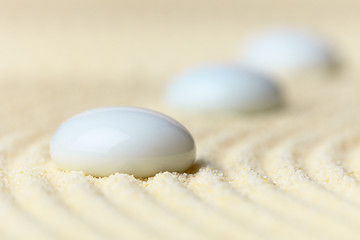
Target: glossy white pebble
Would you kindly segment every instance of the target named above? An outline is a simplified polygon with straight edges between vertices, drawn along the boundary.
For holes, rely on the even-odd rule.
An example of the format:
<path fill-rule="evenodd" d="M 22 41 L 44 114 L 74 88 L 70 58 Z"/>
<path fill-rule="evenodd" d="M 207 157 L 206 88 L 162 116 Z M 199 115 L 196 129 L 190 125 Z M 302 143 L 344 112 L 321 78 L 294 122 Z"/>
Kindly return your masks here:
<path fill-rule="evenodd" d="M 50 148 L 50 153 L 52 158 L 60 168 L 70 170 L 81 170 L 88 174 L 95 176 L 107 176 L 116 172 L 132 174 L 137 177 L 145 177 L 152 176 L 161 171 L 183 171 L 189 168 L 193 163 L 196 153 L 194 141 L 191 135 L 181 124 L 169 117 L 153 111 L 139 108 L 123 107 L 110 107 L 95 109 L 81 113 L 65 121 L 58 129 L 53 137 Z"/>
<path fill-rule="evenodd" d="M 275 76 L 288 77 L 295 77 L 301 74 L 307 74 L 306 77 L 314 73 L 326 73 L 334 69 L 338 61 L 337 60 L 333 48 L 325 41 L 318 36 L 317 35 L 298 30 L 282 29 L 278 29 L 276 30 L 269 30 L 254 36 L 253 38 L 250 38 L 242 49 L 240 58 L 242 63 L 252 68 Z"/>
<path fill-rule="evenodd" d="M 223 111 L 230 111 L 249 112 L 262 110 L 278 106 L 282 101 L 280 90 L 277 85 L 266 77 L 260 74 L 243 68 L 234 64 L 220 63 L 214 63 L 194 68 L 176 77 L 170 84 L 166 92 L 166 99 L 169 104 L 180 109 L 190 111 L 210 112 Z"/>

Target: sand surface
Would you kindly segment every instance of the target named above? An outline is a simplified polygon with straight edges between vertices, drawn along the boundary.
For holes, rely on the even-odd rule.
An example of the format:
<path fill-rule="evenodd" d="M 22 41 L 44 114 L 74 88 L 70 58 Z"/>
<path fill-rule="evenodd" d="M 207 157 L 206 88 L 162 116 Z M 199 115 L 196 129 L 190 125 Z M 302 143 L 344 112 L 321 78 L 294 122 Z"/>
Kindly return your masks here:
<path fill-rule="evenodd" d="M 0 239 L 360 239 L 360 31 L 357 25 L 359 5 L 356 1 L 282 1 L 278 0 L 245 2 L 237 1 L 134 1 L 130 3 L 110 1 L 104 3 L 78 0 L 52 3 L 45 1 L 1 1 L 0 14 Z M 194 64 L 213 59 L 232 59 L 238 43 L 251 31 L 286 21 L 301 26 L 309 26 L 326 34 L 337 46 L 344 62 L 342 72 L 324 79 L 301 80 L 283 83 L 286 105 L 277 111 L 248 115 L 235 114 L 201 115 L 190 115 L 169 108 L 163 100 L 163 93 L 167 82 L 176 72 Z M 48 150 L 52 134 L 65 119 L 79 112 L 97 107 L 118 105 L 145 107 L 166 113 L 180 121 L 192 132 L 198 147 L 197 163 L 186 173 L 160 173 L 148 179 L 137 179 L 124 173 L 102 178 L 94 178 L 78 172 L 60 171 L 51 160 Z"/>

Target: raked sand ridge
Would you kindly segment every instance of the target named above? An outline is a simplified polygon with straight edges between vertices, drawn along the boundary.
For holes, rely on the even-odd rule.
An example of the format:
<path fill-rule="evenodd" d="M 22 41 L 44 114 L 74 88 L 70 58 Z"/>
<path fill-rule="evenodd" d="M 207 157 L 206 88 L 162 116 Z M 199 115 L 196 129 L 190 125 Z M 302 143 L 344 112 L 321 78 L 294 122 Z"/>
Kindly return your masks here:
<path fill-rule="evenodd" d="M 77 0 L 48 2 L 40 0 L 31 1 L 0 1 L 0 239 L 47 239 L 110 239 L 274 239 L 278 240 L 301 239 L 360 239 L 360 83 L 359 70 L 360 33 L 356 24 L 359 20 L 357 1 L 288 1 L 282 0 L 260 1 L 193 1 L 109 1 L 97 2 Z M 269 25 L 290 21 L 321 29 L 333 36 L 343 61 L 343 69 L 335 76 L 323 79 L 301 79 L 284 83 L 285 105 L 280 109 L 257 114 L 229 114 L 193 115 L 179 112 L 166 106 L 163 96 L 167 82 L 178 71 L 209 59 L 231 59 L 235 54 L 235 44 L 253 31 Z M 146 179 L 140 179 L 124 174 L 116 174 L 102 178 L 95 178 L 76 171 L 71 172 L 59 170 L 49 157 L 49 146 L 51 138 L 58 126 L 66 119 L 82 111 L 99 107 L 120 105 L 146 107 L 167 114 L 183 123 L 194 136 L 198 150 L 198 157 L 194 166 L 185 173 L 161 173 Z"/>
<path fill-rule="evenodd" d="M 70 89 L 67 83 L 58 83 L 54 85 L 41 84 L 28 86 L 2 84 L 1 96 L 4 106 L 1 110 L 1 183 L 0 206 L 2 214 L 0 225 L 1 239 L 186 239 L 269 239 L 357 239 L 360 235 L 359 225 L 360 217 L 360 107 L 357 103 L 359 83 L 345 77 L 336 81 L 291 82 L 287 84 L 287 106 L 276 111 L 249 115 L 187 115 L 170 110 L 164 107 L 158 94 L 162 88 L 154 84 L 148 93 L 136 98 L 131 98 L 131 91 L 124 91 L 120 98 L 115 90 L 118 84 L 76 84 Z M 140 100 L 147 103 L 148 107 L 168 113 L 181 121 L 193 133 L 198 146 L 198 158 L 196 164 L 186 173 L 161 173 L 147 179 L 138 179 L 125 174 L 116 174 L 109 177 L 97 178 L 86 176 L 80 172 L 67 172 L 59 170 L 51 160 L 48 152 L 49 142 L 54 131 L 63 120 L 77 112 L 92 107 L 123 104 L 138 105 Z"/>

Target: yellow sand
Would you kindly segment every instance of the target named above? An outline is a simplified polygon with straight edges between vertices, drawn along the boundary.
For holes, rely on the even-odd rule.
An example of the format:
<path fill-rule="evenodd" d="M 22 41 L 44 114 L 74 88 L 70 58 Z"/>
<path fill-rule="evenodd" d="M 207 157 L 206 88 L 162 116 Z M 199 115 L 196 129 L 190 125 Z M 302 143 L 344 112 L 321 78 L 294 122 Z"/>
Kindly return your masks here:
<path fill-rule="evenodd" d="M 288 1 L 282 0 L 260 1 L 135 1 L 123 2 L 57 1 L 4 1 L 0 3 L 0 239 L 360 239 L 360 233 L 360 64 L 360 33 L 357 1 Z M 177 71 L 205 60 L 216 59 L 232 59 L 237 43 L 253 30 L 284 21 L 307 25 L 323 31 L 337 44 L 344 61 L 343 72 L 325 79 L 299 80 L 282 84 L 286 95 L 286 106 L 278 111 L 249 115 L 229 115 L 223 114 L 207 116 L 185 114 L 165 106 L 162 96 L 166 83 Z M 187 173 L 161 173 L 148 179 L 137 179 L 124 173 L 102 178 L 85 177 L 81 172 L 65 172 L 57 169 L 49 157 L 48 146 L 53 133 L 64 120 L 81 111 L 97 107 L 127 105 L 145 107 L 166 113 L 183 123 L 194 135 L 198 148 L 198 161 Z"/>

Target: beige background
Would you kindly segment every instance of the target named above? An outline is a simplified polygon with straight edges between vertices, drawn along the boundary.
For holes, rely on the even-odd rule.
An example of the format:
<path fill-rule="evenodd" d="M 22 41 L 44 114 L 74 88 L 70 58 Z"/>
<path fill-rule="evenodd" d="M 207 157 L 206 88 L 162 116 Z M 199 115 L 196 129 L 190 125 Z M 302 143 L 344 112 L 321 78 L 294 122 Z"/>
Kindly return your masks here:
<path fill-rule="evenodd" d="M 315 0 L 298 1 L 280 0 L 264 1 L 260 0 L 246 1 L 160 1 L 82 1 L 78 0 L 52 1 L 18 1 L 1 1 L 0 6 L 0 23 L 1 39 L 0 52 L 1 74 L 7 77 L 29 77 L 50 79 L 55 77 L 74 78 L 118 79 L 119 76 L 144 74 L 166 79 L 174 72 L 192 64 L 211 59 L 223 59 L 232 58 L 239 42 L 251 32 L 268 27 L 282 25 L 309 27 L 325 34 L 341 45 L 342 53 L 355 58 L 360 38 L 358 23 L 359 2 L 352 0 L 337 1 Z"/>
<path fill-rule="evenodd" d="M 22 1 L 0 1 L 0 8 L 0 223 L 0 239 L 270 239 L 360 239 L 360 137 L 359 70 L 360 56 L 359 3 L 355 1 L 296 1 L 272 0 L 268 1 Z M 300 80 L 281 84 L 286 96 L 287 106 L 277 111 L 252 115 L 220 115 L 206 116 L 184 114 L 168 107 L 162 97 L 166 84 L 177 71 L 204 61 L 234 59 L 241 43 L 252 32 L 281 24 L 309 28 L 324 35 L 336 46 L 343 61 L 343 71 L 329 79 Z M 110 105 L 131 105 L 151 108 L 171 115 L 184 124 L 194 135 L 198 148 L 198 162 L 186 173 L 162 173 L 148 179 L 136 179 L 123 173 L 104 178 L 85 176 L 80 172 L 65 172 L 57 169 L 48 155 L 49 142 L 54 131 L 67 118 L 83 110 Z"/>

